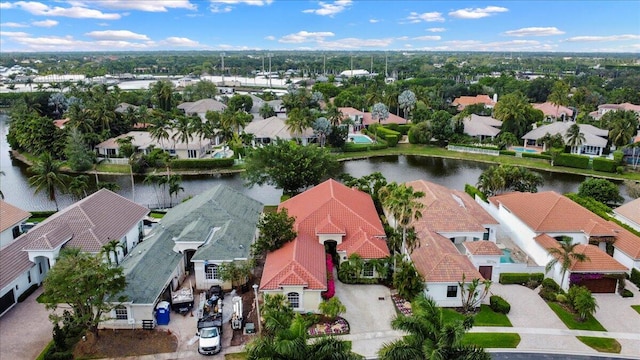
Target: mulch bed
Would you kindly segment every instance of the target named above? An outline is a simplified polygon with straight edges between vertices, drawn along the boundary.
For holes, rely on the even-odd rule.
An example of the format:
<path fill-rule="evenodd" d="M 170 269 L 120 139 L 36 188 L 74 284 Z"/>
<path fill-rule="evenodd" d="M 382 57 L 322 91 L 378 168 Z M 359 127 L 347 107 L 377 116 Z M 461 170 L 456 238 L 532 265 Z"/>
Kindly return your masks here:
<path fill-rule="evenodd" d="M 406 316 L 411 316 L 412 314 L 411 303 L 403 298 L 396 294 L 392 294 L 391 297 L 397 310 L 402 314 Z"/>
<path fill-rule="evenodd" d="M 86 340 L 80 340 L 76 346 L 73 353 L 75 358 L 116 358 L 130 356 L 137 356 L 161 353 L 174 353 L 177 349 L 178 341 L 175 335 L 168 331 L 154 330 L 139 330 L 100 330 L 98 339 L 90 331 L 86 335 Z"/>
<path fill-rule="evenodd" d="M 327 320 L 321 321 L 311 326 L 307 331 L 308 335 L 313 337 L 313 336 L 336 335 L 342 335 L 350 333 L 350 328 L 348 322 L 343 318 L 339 317 L 332 321 Z"/>

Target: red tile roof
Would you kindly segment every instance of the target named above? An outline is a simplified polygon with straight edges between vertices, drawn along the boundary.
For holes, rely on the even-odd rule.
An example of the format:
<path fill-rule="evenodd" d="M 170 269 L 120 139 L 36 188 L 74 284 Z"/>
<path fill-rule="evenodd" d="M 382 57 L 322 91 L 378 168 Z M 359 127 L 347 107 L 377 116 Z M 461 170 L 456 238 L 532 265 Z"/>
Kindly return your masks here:
<path fill-rule="evenodd" d="M 472 255 L 503 255 L 502 251 L 494 242 L 485 240 L 478 241 L 469 241 L 462 243 Z"/>
<path fill-rule="evenodd" d="M 298 235 L 296 239 L 277 250 L 268 254 L 266 260 L 260 286 L 260 290 L 271 290 L 281 288 L 284 280 L 291 281 L 291 272 L 295 272 L 305 282 L 298 284 L 306 286 L 310 289 L 326 290 L 326 268 L 323 244 L 318 239 L 318 234 L 345 234 L 342 238 L 342 242 L 337 249 L 346 251 L 347 255 L 357 254 L 366 259 L 387 257 L 389 253 L 385 240 L 385 233 L 370 195 L 355 189 L 350 188 L 334 180 L 330 179 L 280 204 L 279 209 L 286 208 L 289 215 L 296 218 L 294 227 Z"/>
<path fill-rule="evenodd" d="M 424 278 L 426 282 L 459 282 L 463 280 L 463 276 L 468 281 L 474 279 L 484 279 L 475 267 L 467 257 L 459 253 L 454 244 L 447 238 L 426 229 L 423 229 L 416 232 L 419 239 L 419 246 L 413 250 L 410 256 L 417 270 Z"/>
<path fill-rule="evenodd" d="M 564 113 L 569 117 L 573 117 L 573 110 L 568 108 L 564 106 L 558 106 L 550 102 L 546 102 L 544 103 L 536 104 L 532 104 L 533 108 L 542 111 L 545 116 L 560 117 Z"/>
<path fill-rule="evenodd" d="M 634 222 L 640 226 L 640 198 L 631 201 L 626 203 L 619 207 L 613 210 L 615 213 L 620 215 Z"/>
<path fill-rule="evenodd" d="M 603 251 L 598 246 L 589 244 L 580 244 L 575 247 L 575 252 L 586 255 L 588 260 L 582 262 L 573 260 L 569 270 L 572 272 L 586 272 L 609 273 L 625 273 L 628 271 L 627 267 L 623 265 Z M 555 248 L 559 247 L 558 241 L 546 234 L 542 234 L 535 238 L 536 242 L 546 249 Z"/>
<path fill-rule="evenodd" d="M 452 105 L 457 106 L 458 110 L 463 110 L 467 106 L 477 104 L 483 104 L 490 107 L 495 106 L 496 102 L 491 98 L 487 95 L 479 95 L 475 96 L 462 96 L 453 100 Z"/>
<path fill-rule="evenodd" d="M 10 229 L 24 221 L 32 215 L 30 213 L 19 208 L 0 199 L 0 232 Z"/>
<path fill-rule="evenodd" d="M 388 118 L 382 121 L 374 120 L 371 113 L 369 112 L 360 111 L 354 108 L 350 107 L 340 107 L 339 110 L 341 111 L 345 118 L 349 118 L 353 116 L 358 116 L 362 117 L 362 121 L 363 125 L 367 126 L 375 123 L 386 124 L 392 123 L 401 124 L 405 124 L 409 121 L 401 117 L 391 113 L 390 112 Z"/>

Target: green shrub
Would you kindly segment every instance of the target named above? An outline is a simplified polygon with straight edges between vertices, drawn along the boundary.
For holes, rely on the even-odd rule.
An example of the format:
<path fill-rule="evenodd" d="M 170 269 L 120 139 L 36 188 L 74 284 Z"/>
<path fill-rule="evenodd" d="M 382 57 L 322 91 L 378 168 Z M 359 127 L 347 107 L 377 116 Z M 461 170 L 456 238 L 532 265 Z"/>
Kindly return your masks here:
<path fill-rule="evenodd" d="M 18 302 L 22 302 L 30 295 L 37 290 L 38 286 L 38 284 L 32 284 L 29 288 L 18 297 Z"/>
<path fill-rule="evenodd" d="M 630 281 L 635 284 L 639 289 L 640 287 L 640 271 L 635 268 L 632 268 L 631 272 Z"/>
<path fill-rule="evenodd" d="M 374 144 L 363 144 L 349 143 L 345 143 L 343 147 L 343 152 L 355 152 L 368 151 L 384 149 L 388 147 L 386 143 L 387 142 L 383 142 L 379 142 Z"/>
<path fill-rule="evenodd" d="M 403 135 L 407 135 L 412 126 L 413 125 L 407 124 L 400 124 L 399 123 L 398 128 L 396 131 L 400 132 Z"/>
<path fill-rule="evenodd" d="M 221 168 L 230 167 L 234 165 L 234 158 L 225 158 L 223 159 L 178 159 L 171 161 L 171 168 L 176 169 L 206 169 Z"/>
<path fill-rule="evenodd" d="M 51 352 L 45 355 L 44 358 L 46 360 L 70 360 L 74 359 L 72 351 L 65 351 L 61 352 Z"/>
<path fill-rule="evenodd" d="M 556 294 L 556 301 L 560 303 L 566 303 L 568 300 L 566 295 L 564 294 Z"/>
<path fill-rule="evenodd" d="M 593 161 L 593 170 L 598 171 L 608 172 L 611 173 L 616 172 L 616 170 L 618 163 L 612 160 L 607 159 L 603 158 L 594 158 Z"/>
<path fill-rule="evenodd" d="M 540 297 L 547 301 L 556 301 L 558 293 L 548 288 L 542 287 L 539 292 Z"/>
<path fill-rule="evenodd" d="M 623 166 L 617 166 L 616 169 L 616 173 L 619 174 L 624 174 L 625 171 L 625 167 Z"/>
<path fill-rule="evenodd" d="M 560 285 L 551 278 L 545 278 L 542 282 L 542 286 L 543 288 L 551 290 L 555 292 L 559 292 L 561 288 L 560 289 Z"/>
<path fill-rule="evenodd" d="M 571 154 L 559 154 L 556 158 L 554 164 L 557 166 L 563 166 L 575 168 L 586 169 L 589 167 L 589 162 L 590 158 L 586 156 Z"/>
<path fill-rule="evenodd" d="M 500 150 L 500 155 L 511 156 L 515 156 L 516 154 L 516 152 L 515 151 L 507 150 Z"/>
<path fill-rule="evenodd" d="M 494 295 L 490 297 L 490 307 L 493 311 L 504 314 L 508 314 L 510 310 L 510 304 L 505 300 L 501 297 L 496 295 Z"/>
<path fill-rule="evenodd" d="M 384 138 L 387 142 L 389 147 L 393 147 L 397 146 L 399 139 L 398 135 L 388 135 Z"/>
<path fill-rule="evenodd" d="M 583 294 L 587 292 L 590 294 L 590 291 L 586 288 L 587 287 L 574 285 L 570 287 L 567 293 L 567 299 L 569 303 L 573 305 L 576 299 L 577 298 Z"/>
<path fill-rule="evenodd" d="M 531 280 L 535 280 L 540 281 L 544 278 L 544 274 L 540 273 L 534 273 L 530 274 L 526 273 L 500 273 L 499 283 L 504 284 L 516 284 L 525 285 Z"/>
<path fill-rule="evenodd" d="M 621 295 L 624 298 L 632 297 L 634 296 L 633 292 L 627 289 L 624 289 Z"/>
<path fill-rule="evenodd" d="M 484 194 L 480 191 L 474 186 L 469 184 L 465 184 L 465 192 L 475 199 L 476 195 L 481 198 L 484 202 L 488 202 L 487 199 L 486 195 Z"/>
<path fill-rule="evenodd" d="M 551 160 L 551 156 L 550 155 L 534 153 L 523 152 L 522 155 L 523 158 L 535 158 L 540 159 Z"/>

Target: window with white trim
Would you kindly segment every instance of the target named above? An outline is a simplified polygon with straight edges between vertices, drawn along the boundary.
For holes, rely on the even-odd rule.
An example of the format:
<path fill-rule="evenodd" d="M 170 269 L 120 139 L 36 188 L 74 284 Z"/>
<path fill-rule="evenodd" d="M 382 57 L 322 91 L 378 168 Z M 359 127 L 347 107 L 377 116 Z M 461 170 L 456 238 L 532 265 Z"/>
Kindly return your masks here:
<path fill-rule="evenodd" d="M 300 297 L 299 293 L 295 292 L 291 292 L 287 294 L 287 300 L 289 303 L 290 307 L 291 307 L 295 309 L 300 307 Z"/>
<path fill-rule="evenodd" d="M 447 289 L 447 297 L 449 298 L 453 297 L 457 297 L 457 294 L 458 286 L 454 285 L 452 286 L 448 286 Z"/>
<path fill-rule="evenodd" d="M 362 276 L 365 277 L 373 277 L 374 275 L 374 266 L 373 264 L 369 262 L 365 262 L 363 267 Z"/>
<path fill-rule="evenodd" d="M 126 307 L 121 305 L 119 306 L 118 306 L 114 309 L 115 313 L 115 316 L 116 320 L 127 320 L 128 318 L 128 311 Z"/>
<path fill-rule="evenodd" d="M 189 149 L 188 152 L 188 158 L 192 159 L 193 158 L 197 158 L 197 150 Z"/>
<path fill-rule="evenodd" d="M 205 266 L 205 279 L 208 280 L 219 280 L 220 278 L 218 270 L 218 265 L 216 264 L 208 264 L 206 265 Z"/>

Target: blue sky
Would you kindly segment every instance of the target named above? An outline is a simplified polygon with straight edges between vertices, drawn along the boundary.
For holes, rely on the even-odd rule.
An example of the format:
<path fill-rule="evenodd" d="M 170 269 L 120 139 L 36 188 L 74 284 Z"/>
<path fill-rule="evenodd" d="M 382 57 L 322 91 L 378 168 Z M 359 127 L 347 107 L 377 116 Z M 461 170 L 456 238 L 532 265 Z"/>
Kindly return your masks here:
<path fill-rule="evenodd" d="M 560 52 L 640 52 L 640 1 L 452 1 L 418 1 L 348 0 L 326 1 L 286 0 L 99 0 L 1 1 L 0 6 L 0 48 L 2 52 L 25 51 L 64 51 L 245 50 L 322 50 L 461 51 L 537 51 Z"/>

